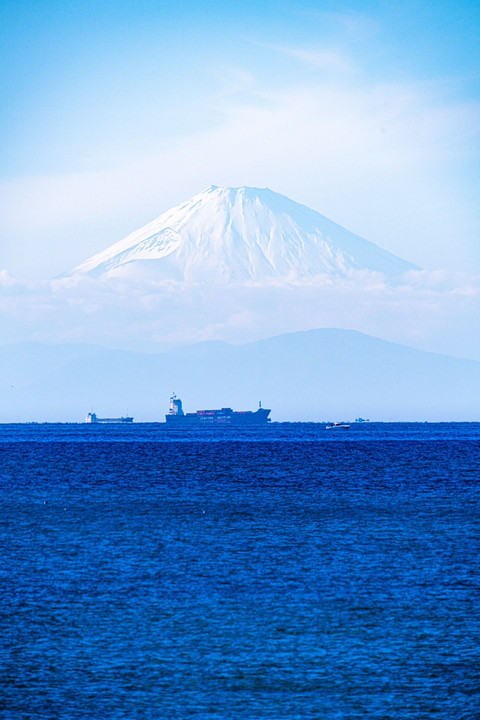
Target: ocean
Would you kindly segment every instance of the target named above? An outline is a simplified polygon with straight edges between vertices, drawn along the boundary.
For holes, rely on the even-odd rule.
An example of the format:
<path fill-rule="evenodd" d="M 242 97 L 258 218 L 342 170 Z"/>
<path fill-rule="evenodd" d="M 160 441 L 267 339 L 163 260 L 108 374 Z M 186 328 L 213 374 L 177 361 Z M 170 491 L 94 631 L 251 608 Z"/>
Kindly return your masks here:
<path fill-rule="evenodd" d="M 102 425 L 0 425 L 0 719 L 5 720 L 88 719 L 103 720 L 310 720 L 471 720 L 480 718 L 480 424 L 355 423 L 350 430 L 326 430 L 324 425 L 295 423 L 248 429 L 168 430 L 163 424 Z"/>

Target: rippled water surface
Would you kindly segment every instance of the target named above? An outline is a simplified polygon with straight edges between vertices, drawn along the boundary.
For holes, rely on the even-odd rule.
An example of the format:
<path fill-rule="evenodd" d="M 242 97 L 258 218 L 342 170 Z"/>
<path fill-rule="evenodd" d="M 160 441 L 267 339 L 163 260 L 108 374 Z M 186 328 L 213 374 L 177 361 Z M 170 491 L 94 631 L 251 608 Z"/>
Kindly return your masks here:
<path fill-rule="evenodd" d="M 0 718 L 170 719 L 391 720 L 434 718 L 449 720 L 480 718 L 479 524 L 480 424 L 368 424 L 341 431 L 314 424 L 272 425 L 261 430 L 169 431 L 161 425 L 103 426 L 65 425 L 0 425 L 0 707 Z"/>

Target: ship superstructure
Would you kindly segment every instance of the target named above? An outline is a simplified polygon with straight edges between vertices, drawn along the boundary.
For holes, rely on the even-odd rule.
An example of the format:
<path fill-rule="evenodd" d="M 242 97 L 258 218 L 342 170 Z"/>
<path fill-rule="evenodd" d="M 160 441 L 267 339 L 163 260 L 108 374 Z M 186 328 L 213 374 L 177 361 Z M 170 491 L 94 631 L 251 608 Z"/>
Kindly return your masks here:
<path fill-rule="evenodd" d="M 182 402 L 174 393 L 170 399 L 170 408 L 168 414 L 165 416 L 167 425 L 180 427 L 187 426 L 205 426 L 228 425 L 265 425 L 270 422 L 269 415 L 272 410 L 263 408 L 259 402 L 259 408 L 255 411 L 235 411 L 229 408 L 198 410 L 196 412 L 184 413 L 183 409 Z"/>

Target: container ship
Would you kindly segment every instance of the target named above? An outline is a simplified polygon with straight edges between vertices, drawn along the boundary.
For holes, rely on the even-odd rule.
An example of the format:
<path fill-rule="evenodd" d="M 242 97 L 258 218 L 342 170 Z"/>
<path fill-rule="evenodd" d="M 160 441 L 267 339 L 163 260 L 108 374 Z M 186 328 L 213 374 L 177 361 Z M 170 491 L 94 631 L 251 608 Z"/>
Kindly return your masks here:
<path fill-rule="evenodd" d="M 86 423 L 112 424 L 126 424 L 133 423 L 133 417 L 125 416 L 127 417 L 113 418 L 101 418 L 97 417 L 96 413 L 92 413 L 88 412 L 85 418 Z"/>
<path fill-rule="evenodd" d="M 251 426 L 266 425 L 270 420 L 269 415 L 272 410 L 263 408 L 260 402 L 257 411 L 235 411 L 230 408 L 224 408 L 212 410 L 200 410 L 190 413 L 184 413 L 181 400 L 174 394 L 170 399 L 170 406 L 169 413 L 165 416 L 167 425 L 174 427 L 204 426 L 233 425 Z"/>

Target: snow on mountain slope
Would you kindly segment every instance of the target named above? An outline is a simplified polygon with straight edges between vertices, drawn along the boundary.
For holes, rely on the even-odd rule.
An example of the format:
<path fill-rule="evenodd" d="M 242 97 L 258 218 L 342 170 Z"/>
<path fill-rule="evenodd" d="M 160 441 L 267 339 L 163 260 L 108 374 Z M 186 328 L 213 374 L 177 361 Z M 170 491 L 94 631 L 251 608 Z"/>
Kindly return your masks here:
<path fill-rule="evenodd" d="M 350 232 L 318 213 L 270 190 L 244 187 L 226 188 L 211 186 L 191 199 L 167 211 L 154 220 L 80 265 L 72 272 L 97 276 L 110 273 L 126 275 L 146 271 L 153 273 L 155 278 L 194 282 L 225 283 L 261 282 L 276 279 L 299 281 L 324 274 L 340 276 L 355 270 L 378 271 L 388 277 L 401 274 L 414 266 Z"/>

